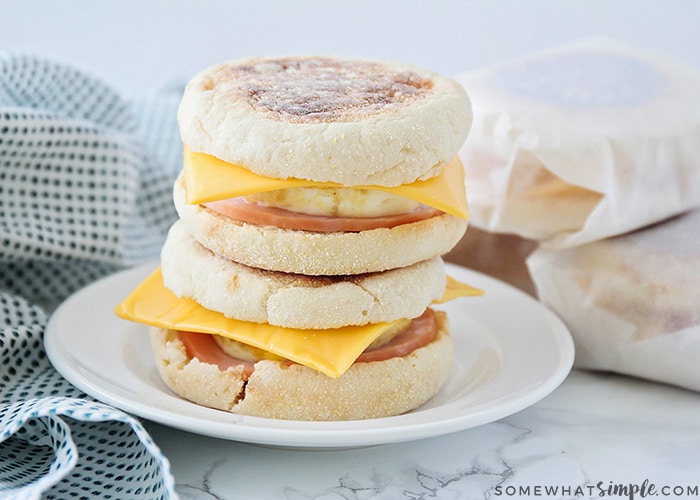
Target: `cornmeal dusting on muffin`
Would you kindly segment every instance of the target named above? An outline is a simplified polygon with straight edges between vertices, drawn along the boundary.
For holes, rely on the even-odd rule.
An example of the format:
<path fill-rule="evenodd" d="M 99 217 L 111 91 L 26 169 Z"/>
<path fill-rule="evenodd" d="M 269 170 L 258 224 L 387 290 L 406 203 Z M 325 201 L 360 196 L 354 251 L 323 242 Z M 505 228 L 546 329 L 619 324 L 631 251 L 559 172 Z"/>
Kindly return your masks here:
<path fill-rule="evenodd" d="M 284 58 L 267 60 L 236 66 L 223 66 L 215 77 L 207 83 L 211 89 L 216 85 L 226 86 L 225 90 L 232 99 L 245 99 L 256 110 L 293 123 L 319 123 L 358 120 L 377 114 L 390 112 L 394 108 L 420 100 L 431 92 L 433 81 L 409 70 L 392 71 L 387 66 L 369 61 L 345 61 L 319 57 L 306 59 Z"/>

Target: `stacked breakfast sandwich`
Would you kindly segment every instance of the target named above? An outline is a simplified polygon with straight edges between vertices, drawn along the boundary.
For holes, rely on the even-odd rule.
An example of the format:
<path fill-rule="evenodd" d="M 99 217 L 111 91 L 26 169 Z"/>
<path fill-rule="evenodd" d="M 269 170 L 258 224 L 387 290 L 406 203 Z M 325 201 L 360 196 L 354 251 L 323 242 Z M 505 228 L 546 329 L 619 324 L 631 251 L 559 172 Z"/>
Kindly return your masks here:
<path fill-rule="evenodd" d="M 177 117 L 184 145 L 184 167 L 174 186 L 174 200 L 179 216 L 162 249 L 161 266 L 116 307 L 118 316 L 151 325 L 151 343 L 159 373 L 170 390 L 195 403 L 240 414 L 295 420 L 350 420 L 396 415 L 414 409 L 435 395 L 448 378 L 454 354 L 446 314 L 430 307 L 433 303 L 480 292 L 447 277 L 441 256 L 457 245 L 467 229 L 467 207 L 463 168 L 456 155 L 471 126 L 471 107 L 464 89 L 451 79 L 412 66 L 330 57 L 251 58 L 214 66 L 197 75 L 186 88 Z"/>

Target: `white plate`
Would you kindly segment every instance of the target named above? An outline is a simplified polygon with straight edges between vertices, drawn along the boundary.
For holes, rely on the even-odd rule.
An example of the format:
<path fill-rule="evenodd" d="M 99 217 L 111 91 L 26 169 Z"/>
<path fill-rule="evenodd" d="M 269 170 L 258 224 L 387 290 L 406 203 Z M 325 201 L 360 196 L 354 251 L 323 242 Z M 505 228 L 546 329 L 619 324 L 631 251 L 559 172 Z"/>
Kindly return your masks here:
<path fill-rule="evenodd" d="M 448 312 L 456 349 L 454 370 L 445 387 L 430 401 L 418 409 L 400 416 L 358 421 L 329 422 L 287 421 L 236 415 L 195 405 L 172 394 L 160 379 L 150 353 L 145 326 L 116 318 L 112 310 L 156 265 L 149 265 L 111 275 L 79 291 L 66 300 L 51 317 L 45 336 L 46 351 L 54 367 L 72 384 L 99 400 L 144 418 L 187 431 L 230 440 L 285 447 L 318 448 L 354 447 L 413 440 L 445 434 L 481 425 L 507 416 L 534 404 L 555 389 L 570 372 L 574 355 L 573 343 L 567 329 L 556 316 L 531 297 L 497 280 L 463 268 L 448 264 L 449 275 L 487 291 L 483 297 L 458 299 L 441 306 Z"/>

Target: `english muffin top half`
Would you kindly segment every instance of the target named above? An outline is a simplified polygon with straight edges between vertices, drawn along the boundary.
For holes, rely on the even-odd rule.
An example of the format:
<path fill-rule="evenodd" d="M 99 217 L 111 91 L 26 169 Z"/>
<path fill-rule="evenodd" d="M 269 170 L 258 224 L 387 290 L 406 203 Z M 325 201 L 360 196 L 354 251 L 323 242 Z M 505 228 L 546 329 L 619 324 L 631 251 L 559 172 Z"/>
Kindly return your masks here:
<path fill-rule="evenodd" d="M 355 186 L 364 185 L 396 186 L 430 178 L 440 173 L 447 162 L 454 158 L 469 132 L 472 118 L 471 104 L 464 89 L 454 80 L 423 69 L 401 64 L 318 56 L 312 57 L 255 58 L 225 63 L 208 68 L 193 78 L 186 88 L 178 114 L 182 140 L 191 150 L 211 155 L 264 176 L 284 179 L 293 178 Z"/>

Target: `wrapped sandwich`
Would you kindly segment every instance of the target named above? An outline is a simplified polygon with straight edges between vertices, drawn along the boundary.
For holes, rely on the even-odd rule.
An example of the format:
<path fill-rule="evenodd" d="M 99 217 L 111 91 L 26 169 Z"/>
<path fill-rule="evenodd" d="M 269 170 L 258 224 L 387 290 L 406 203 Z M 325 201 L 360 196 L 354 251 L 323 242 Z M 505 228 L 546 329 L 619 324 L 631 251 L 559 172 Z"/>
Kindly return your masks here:
<path fill-rule="evenodd" d="M 664 55 L 637 50 L 618 43 L 596 40 L 551 49 L 461 75 L 457 78 L 469 91 L 475 116 L 472 130 L 460 153 L 469 177 L 471 224 L 493 233 L 512 233 L 552 248 L 566 248 L 621 234 L 655 223 L 700 205 L 700 169 L 696 168 L 700 150 L 700 73 Z"/>
<path fill-rule="evenodd" d="M 700 391 L 700 373 L 697 369 L 697 360 L 700 355 L 700 228 L 700 211 L 695 211 L 629 234 L 565 250 L 539 249 L 527 261 L 540 299 L 565 321 L 576 344 L 576 367 L 617 372 L 672 384 Z"/>

